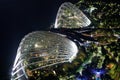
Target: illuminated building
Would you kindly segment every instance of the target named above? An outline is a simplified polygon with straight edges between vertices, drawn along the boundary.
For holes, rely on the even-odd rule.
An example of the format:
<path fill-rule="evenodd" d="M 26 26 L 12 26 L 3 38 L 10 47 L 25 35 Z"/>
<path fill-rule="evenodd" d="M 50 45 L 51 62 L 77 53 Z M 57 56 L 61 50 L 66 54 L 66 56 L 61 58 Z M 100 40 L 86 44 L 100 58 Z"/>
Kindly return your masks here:
<path fill-rule="evenodd" d="M 84 14 L 81 10 L 71 3 L 70 2 L 66 2 L 62 4 L 59 9 L 57 15 L 55 23 L 55 28 L 77 28 L 86 27 L 90 25 L 91 23 L 91 22 Z"/>
<path fill-rule="evenodd" d="M 75 43 L 70 40 L 59 34 L 53 33 L 54 32 L 42 31 L 37 31 L 29 34 L 24 37 L 21 42 L 18 49 L 16 58 L 14 64 L 12 74 L 12 80 L 25 80 L 30 78 L 31 77 L 35 79 L 37 79 L 36 77 L 40 76 L 40 73 L 42 73 L 37 70 L 41 69 L 46 68 L 50 66 L 66 62 L 73 62 L 71 61 L 75 58 L 78 51 L 78 49 Z M 55 74 L 55 71 L 52 72 Z"/>

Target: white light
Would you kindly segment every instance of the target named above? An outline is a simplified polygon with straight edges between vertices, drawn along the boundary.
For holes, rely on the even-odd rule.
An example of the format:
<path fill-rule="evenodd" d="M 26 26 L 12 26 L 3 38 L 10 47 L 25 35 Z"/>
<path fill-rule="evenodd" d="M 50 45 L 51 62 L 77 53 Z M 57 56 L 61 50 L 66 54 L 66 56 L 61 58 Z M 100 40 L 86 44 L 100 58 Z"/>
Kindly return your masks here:
<path fill-rule="evenodd" d="M 78 48 L 75 43 L 71 43 L 71 44 L 73 48 L 72 52 L 73 50 L 72 54 L 71 58 L 70 56 L 69 62 L 72 62 L 76 57 L 78 52 Z"/>
<path fill-rule="evenodd" d="M 44 47 L 38 43 L 36 43 L 35 46 L 35 48 L 39 48 Z"/>
<path fill-rule="evenodd" d="M 96 72 L 97 75 L 100 75 L 101 72 Z"/>

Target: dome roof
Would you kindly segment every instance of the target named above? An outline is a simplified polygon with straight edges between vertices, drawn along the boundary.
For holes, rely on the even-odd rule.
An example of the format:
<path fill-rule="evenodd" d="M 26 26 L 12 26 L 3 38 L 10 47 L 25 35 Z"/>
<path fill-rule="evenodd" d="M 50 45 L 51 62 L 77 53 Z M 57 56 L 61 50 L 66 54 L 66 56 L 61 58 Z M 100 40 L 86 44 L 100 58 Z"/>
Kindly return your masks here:
<path fill-rule="evenodd" d="M 55 28 L 77 28 L 86 27 L 90 25 L 91 23 L 91 22 L 85 15 L 81 10 L 71 3 L 70 2 L 66 2 L 62 4 L 59 9 L 57 15 L 55 23 Z"/>
<path fill-rule="evenodd" d="M 59 63 L 70 62 L 75 58 L 78 51 L 78 49 L 75 43 L 72 41 L 66 38 L 65 37 L 65 36 L 55 33 L 46 31 L 45 31 L 38 31 L 30 33 L 23 38 L 20 44 L 18 49 L 17 54 L 13 68 L 13 76 L 17 74 L 19 74 L 19 76 L 22 75 L 20 72 L 20 74 L 18 73 L 22 70 L 24 76 L 25 75 L 27 76 L 25 69 L 29 66 L 29 67 L 35 65 L 34 67 L 28 69 L 33 70 L 34 70 L 42 68 L 49 66 L 54 65 Z"/>

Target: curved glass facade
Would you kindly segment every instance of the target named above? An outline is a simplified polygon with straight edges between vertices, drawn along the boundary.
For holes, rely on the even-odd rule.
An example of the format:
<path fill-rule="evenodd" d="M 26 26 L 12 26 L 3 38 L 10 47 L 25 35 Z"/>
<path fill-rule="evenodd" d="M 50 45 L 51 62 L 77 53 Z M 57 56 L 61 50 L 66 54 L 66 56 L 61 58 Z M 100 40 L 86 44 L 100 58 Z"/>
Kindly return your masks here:
<path fill-rule="evenodd" d="M 81 10 L 71 3 L 70 2 L 66 2 L 62 4 L 59 9 L 57 15 L 55 23 L 55 28 L 77 28 L 86 27 L 90 25 L 91 23 L 91 22 L 84 14 Z"/>
<path fill-rule="evenodd" d="M 73 61 L 73 60 L 76 56 L 78 52 L 78 49 L 75 43 L 72 41 L 66 38 L 65 37 L 65 36 L 51 32 L 43 31 L 37 31 L 29 34 L 24 37 L 21 42 L 18 49 L 16 58 L 14 64 L 12 74 L 12 80 L 20 80 L 33 79 L 37 80 L 37 79 L 39 75 L 39 79 L 41 78 L 40 75 L 42 75 L 42 73 L 37 70 L 41 70 L 39 69 L 45 70 L 42 68 L 49 68 L 54 65 L 62 63 L 69 62 L 69 63 Z M 47 72 L 46 70 L 42 72 Z"/>

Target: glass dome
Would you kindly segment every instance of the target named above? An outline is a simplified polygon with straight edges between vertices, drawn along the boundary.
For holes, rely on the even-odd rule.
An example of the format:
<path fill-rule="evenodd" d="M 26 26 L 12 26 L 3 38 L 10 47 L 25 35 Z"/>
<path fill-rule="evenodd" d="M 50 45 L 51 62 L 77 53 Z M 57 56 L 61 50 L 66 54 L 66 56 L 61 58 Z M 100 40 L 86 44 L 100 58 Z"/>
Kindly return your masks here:
<path fill-rule="evenodd" d="M 59 9 L 57 15 L 55 23 L 55 28 L 77 28 L 86 27 L 90 25 L 91 23 L 91 22 L 85 15 L 81 10 L 71 3 L 70 2 L 66 2 L 62 4 Z"/>
<path fill-rule="evenodd" d="M 21 42 L 18 49 L 16 58 L 14 64 L 12 72 L 12 80 L 21 80 L 34 79 L 36 80 L 42 78 L 40 75 L 43 75 L 44 72 L 44 76 L 47 73 L 49 73 L 48 69 L 52 70 L 53 69 L 52 66 L 53 66 L 68 62 L 69 63 L 71 63 L 75 58 L 78 52 L 78 49 L 75 43 L 72 41 L 64 37 L 66 36 L 62 35 L 56 33 L 45 31 L 37 31 L 29 34 L 24 37 Z M 52 72 L 55 73 L 54 69 Z"/>

